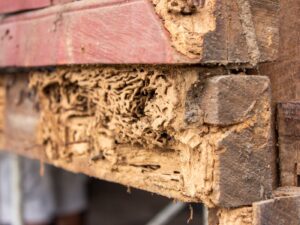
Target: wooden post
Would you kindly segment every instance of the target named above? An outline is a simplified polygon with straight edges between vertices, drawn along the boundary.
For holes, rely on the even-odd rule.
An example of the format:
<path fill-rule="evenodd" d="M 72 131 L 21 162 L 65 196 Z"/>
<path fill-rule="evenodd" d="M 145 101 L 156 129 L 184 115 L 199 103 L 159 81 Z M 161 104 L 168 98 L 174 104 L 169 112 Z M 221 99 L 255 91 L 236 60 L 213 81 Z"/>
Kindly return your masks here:
<path fill-rule="evenodd" d="M 273 100 L 275 104 L 279 102 L 300 101 L 300 81 L 299 77 L 300 69 L 300 41 L 299 37 L 300 29 L 300 17 L 298 16 L 300 13 L 300 0 L 280 0 L 280 10 L 278 15 L 279 19 L 279 31 L 280 35 L 278 56 L 277 59 L 272 62 L 261 64 L 258 66 L 259 73 L 269 76 L 272 86 Z"/>
<path fill-rule="evenodd" d="M 279 139 L 280 167 L 280 180 L 281 186 L 296 186 L 300 187 L 300 102 L 288 102 L 284 103 L 279 103 L 277 108 L 278 112 L 277 121 Z"/>

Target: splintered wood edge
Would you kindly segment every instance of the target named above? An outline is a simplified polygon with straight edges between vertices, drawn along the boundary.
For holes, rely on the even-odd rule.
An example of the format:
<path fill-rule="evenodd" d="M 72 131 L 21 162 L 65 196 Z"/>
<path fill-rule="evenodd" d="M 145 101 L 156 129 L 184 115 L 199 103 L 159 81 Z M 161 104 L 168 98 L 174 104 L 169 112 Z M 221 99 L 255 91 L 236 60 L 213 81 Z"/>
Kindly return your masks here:
<path fill-rule="evenodd" d="M 217 208 L 209 209 L 209 214 L 208 219 L 209 225 L 255 225 L 253 222 L 253 207 L 249 206 L 245 207 L 243 207 L 231 209 L 224 209 Z"/>
<path fill-rule="evenodd" d="M 34 158 L 43 160 L 69 170 L 153 192 L 169 197 L 185 201 L 203 202 L 210 207 L 216 206 L 233 207 L 252 204 L 252 202 L 267 198 L 272 190 L 273 170 L 273 159 L 269 83 L 268 78 L 257 76 L 222 76 L 210 77 L 214 73 L 209 69 L 193 68 L 145 67 L 137 66 L 129 67 L 99 67 L 65 68 L 41 72 L 35 71 L 29 80 L 34 89 L 28 90 L 28 74 L 7 75 L 9 80 L 7 88 L 7 100 L 5 120 L 5 132 L 6 148 Z M 119 89 L 107 89 L 112 74 L 114 74 L 112 84 L 119 86 L 117 80 L 122 77 L 123 81 L 135 77 L 133 81 L 149 95 L 142 104 L 146 114 L 138 117 L 140 122 L 149 127 L 151 135 L 158 136 L 155 140 L 145 134 L 138 136 L 139 131 L 135 126 L 117 123 L 115 114 L 109 114 L 109 110 L 125 110 L 128 104 L 135 104 L 134 101 L 114 102 L 120 109 L 114 109 L 108 102 L 103 109 L 102 95 L 108 95 L 110 99 L 116 99 L 113 94 Z M 110 117 L 110 121 L 115 120 L 114 128 L 106 131 L 92 124 L 97 121 L 104 112 Z M 86 98 L 98 102 L 95 106 L 99 108 L 88 108 L 94 117 L 82 117 L 81 109 Z M 64 113 L 58 114 L 52 110 L 71 106 L 73 113 L 69 114 Z M 68 97 L 71 102 L 64 106 L 60 103 L 66 101 L 65 96 L 57 93 L 66 93 L 70 87 L 73 94 Z M 230 100 L 231 108 L 227 108 L 235 117 L 223 113 L 226 105 Z M 157 107 L 165 107 L 165 115 L 159 114 Z M 95 141 L 84 142 L 82 138 L 90 137 Z M 99 90 L 105 90 L 105 94 L 96 95 Z M 217 110 L 211 110 L 214 104 L 218 104 Z M 102 130 L 106 132 L 97 134 L 92 132 Z M 127 132 L 132 133 L 132 137 L 126 137 Z M 156 114 L 164 120 L 156 120 Z M 75 81 L 77 89 L 71 88 Z M 205 121 L 205 118 L 218 118 Z M 65 135 L 73 132 L 75 136 Z M 212 89 L 213 83 L 218 90 Z M 102 89 L 91 84 L 98 84 Z M 114 134 L 116 128 L 121 129 Z M 119 135 L 126 131 L 125 136 Z M 248 104 L 241 105 L 241 101 Z M 236 110 L 241 113 L 235 114 Z M 140 144 L 131 145 L 136 142 Z"/>
<path fill-rule="evenodd" d="M 77 1 L 31 12 L 6 17 L 0 21 L 0 67 L 21 66 L 36 66 L 78 64 L 120 64 L 124 63 L 145 64 L 195 63 L 242 64 L 253 66 L 260 62 L 276 60 L 278 44 L 278 31 L 277 22 L 278 0 L 260 3 L 255 1 L 239 0 L 235 2 L 225 3 L 219 0 L 208 0 L 203 4 L 196 4 L 197 1 L 171 0 L 132 0 L 128 1 L 118 0 L 105 0 L 101 1 Z M 30 48 L 30 53 L 26 50 Z"/>

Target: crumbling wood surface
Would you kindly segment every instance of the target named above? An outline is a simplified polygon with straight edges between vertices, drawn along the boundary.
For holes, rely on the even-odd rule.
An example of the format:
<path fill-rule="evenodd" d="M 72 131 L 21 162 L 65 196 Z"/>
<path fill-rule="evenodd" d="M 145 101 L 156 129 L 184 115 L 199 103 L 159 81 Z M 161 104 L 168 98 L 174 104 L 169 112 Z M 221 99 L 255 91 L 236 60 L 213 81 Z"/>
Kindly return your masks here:
<path fill-rule="evenodd" d="M 209 218 L 208 224 L 211 225 L 257 225 L 253 223 L 253 207 L 249 206 L 248 207 L 244 207 L 229 209 L 221 209 L 215 208 L 209 209 Z"/>
<path fill-rule="evenodd" d="M 265 77 L 236 75 L 212 76 L 223 72 L 207 68 L 181 67 L 103 66 L 101 67 L 83 67 L 63 68 L 32 72 L 30 79 L 31 90 L 28 89 L 28 83 L 26 74 L 9 75 L 7 84 L 5 126 L 6 148 L 36 158 L 44 160 L 63 168 L 142 189 L 185 201 L 205 202 L 209 206 L 236 207 L 264 199 L 270 195 L 274 178 L 273 168 L 275 164 L 272 140 L 269 80 Z"/>
<path fill-rule="evenodd" d="M 259 66 L 259 71 L 261 74 L 268 75 L 271 81 L 272 87 L 273 99 L 274 103 L 282 102 L 295 101 L 300 101 L 300 40 L 299 36 L 300 30 L 300 0 L 280 0 L 279 27 L 280 38 L 279 43 L 278 59 L 273 62 L 263 64 Z"/>
<path fill-rule="evenodd" d="M 300 101 L 296 102 L 279 103 L 277 109 L 277 121 L 279 140 L 280 162 L 280 176 L 281 186 L 300 186 Z"/>
<path fill-rule="evenodd" d="M 161 64 L 178 63 L 215 63 L 219 64 L 240 63 L 255 65 L 259 62 L 273 60 L 277 57 L 278 37 L 277 17 L 278 7 L 278 0 L 237 0 L 229 1 L 213 0 L 197 1 L 175 0 L 132 0 L 128 1 L 116 0 L 104 0 L 100 1 L 82 1 L 50 7 L 44 9 L 6 17 L 0 21 L 0 66 L 36 66 L 70 64 L 107 63 L 113 64 L 130 63 L 142 63 L 146 64 L 157 63 Z"/>
<path fill-rule="evenodd" d="M 300 225 L 300 187 L 284 187 L 278 189 L 274 191 L 272 199 L 256 202 L 249 206 L 245 207 L 226 209 L 215 208 L 209 209 L 209 225 Z"/>

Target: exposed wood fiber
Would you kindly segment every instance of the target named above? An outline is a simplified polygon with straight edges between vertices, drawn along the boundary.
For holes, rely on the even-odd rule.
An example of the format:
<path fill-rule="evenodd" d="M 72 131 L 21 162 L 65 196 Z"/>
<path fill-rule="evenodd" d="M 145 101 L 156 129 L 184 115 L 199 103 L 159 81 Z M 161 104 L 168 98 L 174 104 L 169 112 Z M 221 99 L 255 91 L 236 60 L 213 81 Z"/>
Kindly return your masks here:
<path fill-rule="evenodd" d="M 261 56 L 261 55 L 257 40 L 255 27 L 252 16 L 251 6 L 249 0 L 237 0 L 237 1 L 239 8 L 241 22 L 245 37 L 248 49 L 249 56 L 250 58 L 250 62 L 253 66 L 257 65 Z"/>
<path fill-rule="evenodd" d="M 45 155 L 50 162 L 63 167 L 74 168 L 79 161 L 88 159 L 90 168 L 84 168 L 83 172 L 95 170 L 87 173 L 103 178 L 145 189 L 187 201 L 203 201 L 209 206 L 221 205 L 227 207 L 246 205 L 269 196 L 272 189 L 272 173 L 273 161 L 269 80 L 263 77 L 247 76 L 212 76 L 222 73 L 222 69 L 217 70 L 201 68 L 185 67 L 102 66 L 103 67 L 85 67 L 65 68 L 33 72 L 30 79 L 30 85 L 38 93 L 40 108 L 40 119 L 37 140 L 44 148 Z M 239 191 L 231 191 L 235 188 Z"/>
<path fill-rule="evenodd" d="M 187 56 L 191 58 L 201 58 L 203 50 L 203 43 L 205 35 L 206 34 L 215 30 L 216 28 L 216 18 L 214 14 L 215 10 L 216 0 L 170 0 L 152 0 L 156 11 L 160 17 L 161 17 L 166 28 L 171 34 L 172 43 L 177 50 Z"/>
<path fill-rule="evenodd" d="M 252 220 L 253 222 L 253 212 L 252 207 L 243 207 L 245 208 L 229 209 L 221 209 L 218 211 L 219 223 L 218 225 L 253 225 Z"/>

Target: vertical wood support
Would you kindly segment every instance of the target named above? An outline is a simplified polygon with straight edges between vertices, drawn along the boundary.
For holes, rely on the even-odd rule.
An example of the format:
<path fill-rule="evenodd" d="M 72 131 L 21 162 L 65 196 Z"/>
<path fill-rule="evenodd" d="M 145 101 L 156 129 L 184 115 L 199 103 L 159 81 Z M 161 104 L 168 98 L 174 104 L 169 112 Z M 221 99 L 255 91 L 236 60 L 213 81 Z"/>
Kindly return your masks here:
<path fill-rule="evenodd" d="M 278 124 L 279 146 L 280 170 L 280 180 L 281 186 L 296 186 L 300 187 L 300 101 L 294 102 L 279 103 L 277 109 L 278 114 L 277 115 Z"/>

